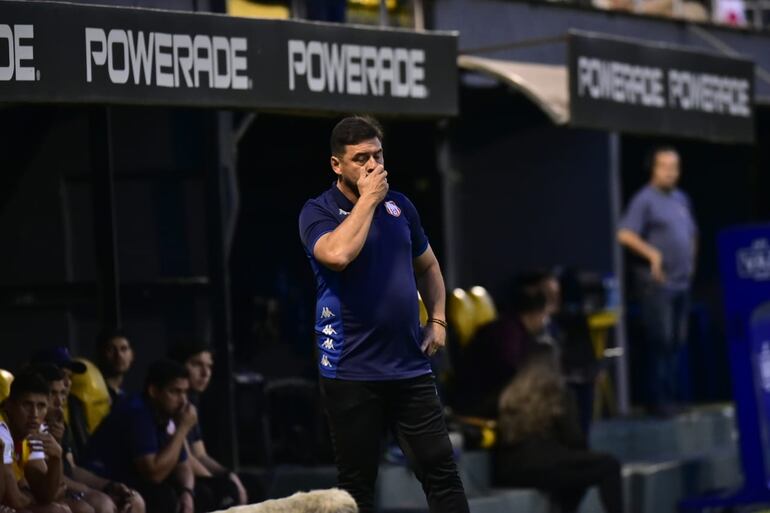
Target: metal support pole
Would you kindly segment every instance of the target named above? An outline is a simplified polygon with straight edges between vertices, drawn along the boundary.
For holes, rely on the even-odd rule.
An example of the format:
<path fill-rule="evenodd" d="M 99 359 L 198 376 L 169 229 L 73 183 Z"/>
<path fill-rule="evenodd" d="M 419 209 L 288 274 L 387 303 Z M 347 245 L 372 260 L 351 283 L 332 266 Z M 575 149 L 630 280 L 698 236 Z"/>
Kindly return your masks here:
<path fill-rule="evenodd" d="M 413 10 L 413 23 L 415 31 L 425 31 L 425 13 L 424 4 L 423 0 L 412 0 Z"/>
<path fill-rule="evenodd" d="M 90 147 L 91 168 L 93 183 L 92 189 L 93 205 L 95 259 L 98 269 L 99 305 L 99 316 L 102 329 L 120 328 L 121 323 L 120 292 L 114 188 L 114 167 L 111 134 L 111 107 L 93 107 L 89 113 Z"/>
<path fill-rule="evenodd" d="M 70 285 L 74 280 L 74 248 L 72 228 L 71 210 L 66 178 L 60 175 L 59 184 L 59 191 L 61 224 L 64 246 L 64 266 L 65 282 Z M 66 336 L 67 345 L 74 354 L 80 354 L 82 351 L 79 345 L 79 337 L 76 336 L 76 324 L 71 306 L 68 305 L 66 311 L 67 337 Z"/>
<path fill-rule="evenodd" d="M 307 16 L 305 2 L 301 0 L 291 0 L 290 7 L 291 19 L 305 19 Z"/>
<path fill-rule="evenodd" d="M 216 397 L 216 434 L 214 451 L 228 468 L 238 468 L 238 446 L 235 413 L 231 308 L 227 232 L 227 176 L 235 164 L 233 160 L 233 143 L 232 114 L 228 112 L 214 112 L 207 122 L 210 128 L 210 139 L 213 143 L 208 152 L 206 169 L 209 276 L 211 287 L 210 303 L 211 307 L 213 344 L 217 357 L 216 371 L 213 375 L 211 396 Z"/>
<path fill-rule="evenodd" d="M 615 327 L 615 338 L 618 355 L 615 373 L 617 392 L 618 410 L 621 415 L 626 415 L 630 412 L 628 362 L 628 349 L 626 325 L 625 306 L 624 266 L 622 249 L 616 241 L 615 234 L 618 228 L 622 212 L 621 150 L 620 134 L 614 131 L 609 133 L 609 153 L 608 157 L 611 216 L 611 235 L 613 272 L 617 281 L 618 293 L 621 300 L 618 306 L 618 321 Z"/>
<path fill-rule="evenodd" d="M 389 25 L 388 19 L 387 0 L 380 0 L 379 9 L 379 24 L 382 28 Z"/>
<path fill-rule="evenodd" d="M 460 266 L 459 249 L 459 233 L 460 211 L 457 199 L 457 186 L 460 180 L 460 174 L 453 168 L 451 148 L 446 120 L 442 120 L 439 124 L 437 147 L 437 164 L 441 179 L 443 229 L 444 243 L 442 272 L 444 276 L 447 288 L 450 291 L 459 286 L 458 279 L 458 270 Z"/>

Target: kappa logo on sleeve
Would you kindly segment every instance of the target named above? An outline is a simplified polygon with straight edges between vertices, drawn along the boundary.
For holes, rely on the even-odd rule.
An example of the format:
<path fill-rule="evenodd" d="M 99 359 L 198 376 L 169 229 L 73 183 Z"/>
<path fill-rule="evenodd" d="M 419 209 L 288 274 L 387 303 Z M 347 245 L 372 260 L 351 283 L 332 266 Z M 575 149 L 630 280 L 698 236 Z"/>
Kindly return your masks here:
<path fill-rule="evenodd" d="M 395 203 L 393 200 L 385 202 L 385 207 L 388 213 L 389 214 L 395 217 L 399 217 L 400 216 L 402 211 L 401 210 Z"/>

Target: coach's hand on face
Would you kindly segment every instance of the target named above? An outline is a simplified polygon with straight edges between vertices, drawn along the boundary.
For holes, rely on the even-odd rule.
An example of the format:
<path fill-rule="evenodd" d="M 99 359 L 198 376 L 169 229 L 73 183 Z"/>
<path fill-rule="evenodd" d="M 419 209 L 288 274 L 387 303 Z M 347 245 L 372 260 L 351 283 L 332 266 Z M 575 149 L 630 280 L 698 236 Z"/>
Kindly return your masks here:
<path fill-rule="evenodd" d="M 429 356 L 433 356 L 437 351 L 445 346 L 446 338 L 446 328 L 443 326 L 429 321 L 422 331 L 423 336 L 423 340 L 421 348 L 424 353 Z"/>
<path fill-rule="evenodd" d="M 362 171 L 357 183 L 359 193 L 361 198 L 370 197 L 378 203 L 383 201 L 389 189 L 387 178 L 388 173 L 384 169 L 384 165 L 380 164 L 370 171 Z"/>

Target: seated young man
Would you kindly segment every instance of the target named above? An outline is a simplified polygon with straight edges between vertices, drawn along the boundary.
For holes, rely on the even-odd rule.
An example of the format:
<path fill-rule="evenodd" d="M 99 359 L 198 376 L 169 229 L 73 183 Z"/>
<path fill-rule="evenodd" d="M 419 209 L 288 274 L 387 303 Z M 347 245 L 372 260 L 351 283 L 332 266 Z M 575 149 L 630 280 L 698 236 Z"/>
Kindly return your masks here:
<path fill-rule="evenodd" d="M 71 435 L 72 449 L 76 455 L 84 450 L 89 437 L 84 404 L 76 397 L 70 393 L 73 374 L 84 374 L 87 370 L 85 364 L 74 359 L 71 355 L 68 348 L 64 346 L 56 346 L 36 353 L 31 360 L 32 365 L 52 364 L 61 369 L 64 375 L 64 383 L 67 391 L 66 416 L 68 421 L 67 428 Z"/>
<path fill-rule="evenodd" d="M 131 513 L 144 513 L 144 502 L 139 494 L 122 483 L 112 482 L 96 475 L 77 465 L 71 448 L 70 435 L 64 420 L 63 410 L 67 400 L 67 389 L 65 385 L 63 371 L 52 364 L 42 364 L 32 368 L 48 382 L 50 395 L 48 412 L 46 416 L 46 423 L 48 430 L 62 447 L 64 458 L 64 481 L 67 488 L 66 501 L 74 513 L 111 513 L 119 511 L 131 511 Z"/>
<path fill-rule="evenodd" d="M 247 492 L 237 474 L 225 467 L 208 454 L 202 435 L 199 422 L 188 434 L 187 440 L 190 451 L 189 457 L 193 471 L 196 477 L 196 482 L 203 492 L 207 492 L 213 502 L 210 506 L 214 509 L 222 509 L 238 504 L 242 505 L 248 502 Z M 191 403 L 198 407 L 200 396 L 207 388 L 210 382 L 214 363 L 212 350 L 208 344 L 203 340 L 194 337 L 180 340 L 173 344 L 169 352 L 169 357 L 185 366 L 188 372 L 190 380 L 190 389 L 188 396 Z"/>
<path fill-rule="evenodd" d="M 126 399 L 117 404 L 92 435 L 87 451 L 88 466 L 92 471 L 111 480 L 125 483 L 138 490 L 144 499 L 149 513 L 191 513 L 201 510 L 195 500 L 195 479 L 187 458 L 187 453 L 184 446 L 187 435 L 197 422 L 197 410 L 187 399 L 189 384 L 186 368 L 173 361 L 158 361 L 151 365 L 146 376 L 143 395 Z"/>
<path fill-rule="evenodd" d="M 133 365 L 134 353 L 130 341 L 124 333 L 117 331 L 103 332 L 97 337 L 96 354 L 96 360 L 104 378 L 113 404 L 119 400 L 126 397 L 126 392 L 124 388 L 124 378 Z"/>
<path fill-rule="evenodd" d="M 0 437 L 4 447 L 2 477 L 4 488 L 3 505 L 19 510 L 29 511 L 33 513 L 71 513 L 70 508 L 62 503 L 65 492 L 63 476 L 62 450 L 51 434 L 40 430 L 48 408 L 48 384 L 38 375 L 31 372 L 22 372 L 16 376 L 11 385 L 10 394 L 3 404 L 0 413 Z"/>

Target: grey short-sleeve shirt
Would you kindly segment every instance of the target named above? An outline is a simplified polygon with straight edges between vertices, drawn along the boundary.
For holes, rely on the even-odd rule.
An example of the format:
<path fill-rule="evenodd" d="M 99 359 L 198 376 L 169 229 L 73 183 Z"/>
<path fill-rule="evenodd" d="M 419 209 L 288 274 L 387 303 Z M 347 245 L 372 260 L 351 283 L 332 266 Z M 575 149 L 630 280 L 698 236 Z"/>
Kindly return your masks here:
<path fill-rule="evenodd" d="M 697 235 L 697 226 L 693 216 L 690 201 L 686 194 L 678 189 L 667 192 L 648 184 L 633 197 L 621 222 L 620 227 L 632 231 L 661 252 L 663 259 L 663 269 L 667 279 L 667 285 L 672 288 L 685 289 L 689 287 L 694 270 L 695 258 L 695 239 Z"/>

